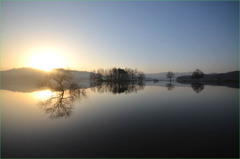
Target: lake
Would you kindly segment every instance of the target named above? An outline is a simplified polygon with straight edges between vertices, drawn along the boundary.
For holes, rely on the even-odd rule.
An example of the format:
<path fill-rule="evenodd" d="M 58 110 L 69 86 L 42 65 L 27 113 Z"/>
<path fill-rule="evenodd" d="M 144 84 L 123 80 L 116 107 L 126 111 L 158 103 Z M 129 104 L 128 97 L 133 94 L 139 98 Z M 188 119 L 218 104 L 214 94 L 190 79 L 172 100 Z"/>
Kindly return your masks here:
<path fill-rule="evenodd" d="M 239 151 L 239 89 L 222 86 L 213 86 L 207 85 L 193 86 L 186 84 L 159 82 L 158 83 L 146 82 L 145 85 L 115 86 L 107 86 L 88 88 L 81 92 L 74 92 L 70 94 L 60 94 L 52 92 L 48 90 L 39 90 L 32 92 L 17 92 L 6 90 L 1 90 L 1 128 L 1 145 L 2 157 L 59 157 L 130 157 L 224 157 L 228 158 L 233 157 L 238 157 Z"/>

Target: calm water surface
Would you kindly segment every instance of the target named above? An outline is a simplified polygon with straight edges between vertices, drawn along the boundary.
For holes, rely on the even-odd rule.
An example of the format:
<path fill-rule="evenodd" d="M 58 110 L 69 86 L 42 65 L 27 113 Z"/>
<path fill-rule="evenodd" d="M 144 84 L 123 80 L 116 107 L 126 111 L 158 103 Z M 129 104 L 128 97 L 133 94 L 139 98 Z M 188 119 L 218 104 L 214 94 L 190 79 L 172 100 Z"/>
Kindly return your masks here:
<path fill-rule="evenodd" d="M 72 96 L 61 99 L 55 98 L 51 101 L 47 101 L 50 96 L 60 97 L 48 90 L 44 90 L 26 93 L 1 90 L 1 112 L 2 132 L 1 136 L 2 142 L 2 157 L 238 157 L 239 143 L 239 122 L 238 89 L 221 86 L 197 86 L 174 84 L 176 85 L 170 85 L 166 83 L 149 83 L 144 86 L 124 88 L 119 89 L 103 87 L 91 88 L 86 89 L 84 94 L 80 94 L 80 96 Z M 59 102 L 62 103 L 62 107 L 57 107 Z"/>

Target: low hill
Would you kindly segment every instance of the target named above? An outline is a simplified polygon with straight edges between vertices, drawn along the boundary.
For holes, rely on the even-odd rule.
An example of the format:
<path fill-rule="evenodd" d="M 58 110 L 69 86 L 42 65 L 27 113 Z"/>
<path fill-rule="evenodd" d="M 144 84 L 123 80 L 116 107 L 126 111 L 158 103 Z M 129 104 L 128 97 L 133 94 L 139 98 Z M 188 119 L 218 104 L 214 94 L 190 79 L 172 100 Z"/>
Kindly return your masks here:
<path fill-rule="evenodd" d="M 20 68 L 16 69 L 13 69 L 5 71 L 1 71 L 1 89 L 5 89 L 13 91 L 16 91 L 29 92 L 37 89 L 37 85 L 39 80 L 43 79 L 44 75 L 45 77 L 45 72 L 37 69 L 29 68 Z"/>
<path fill-rule="evenodd" d="M 44 78 L 47 73 L 47 72 L 40 70 L 32 68 L 19 68 L 15 69 L 12 69 L 4 71 L 1 71 L 1 89 L 4 89 L 13 91 L 26 92 L 31 92 L 41 88 L 38 88 L 38 83 Z M 90 72 L 82 71 L 77 71 L 73 70 L 72 72 L 73 78 L 81 82 L 79 83 L 85 87 L 89 84 L 88 83 Z"/>

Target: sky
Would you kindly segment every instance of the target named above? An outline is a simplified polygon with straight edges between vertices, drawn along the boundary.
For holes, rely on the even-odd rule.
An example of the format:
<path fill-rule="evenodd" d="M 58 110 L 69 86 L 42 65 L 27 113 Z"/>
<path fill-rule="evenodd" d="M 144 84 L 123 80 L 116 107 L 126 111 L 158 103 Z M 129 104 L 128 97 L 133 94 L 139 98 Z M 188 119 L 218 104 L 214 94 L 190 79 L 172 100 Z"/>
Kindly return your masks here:
<path fill-rule="evenodd" d="M 239 70 L 239 2 L 217 2 L 201 1 L 203 2 L 185 1 L 176 2 L 170 1 L 147 2 L 142 1 L 136 2 L 102 1 L 98 2 L 94 1 L 31 1 L 9 2 L 1 2 L 1 70 L 24 67 L 33 67 L 46 70 L 56 67 L 61 67 L 84 71 L 91 71 L 95 69 L 116 67 L 137 69 L 148 73 L 154 73 L 170 71 L 177 72 L 185 72 L 192 71 L 198 68 L 205 73 L 218 73 Z"/>

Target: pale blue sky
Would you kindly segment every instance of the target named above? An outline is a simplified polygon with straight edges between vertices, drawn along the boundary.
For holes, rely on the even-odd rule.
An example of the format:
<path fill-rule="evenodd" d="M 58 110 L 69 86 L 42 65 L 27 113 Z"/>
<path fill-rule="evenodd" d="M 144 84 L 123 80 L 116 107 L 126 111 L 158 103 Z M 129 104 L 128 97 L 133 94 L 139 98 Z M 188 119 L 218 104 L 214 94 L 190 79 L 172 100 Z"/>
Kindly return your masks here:
<path fill-rule="evenodd" d="M 164 2 L 119 2 L 109 1 L 103 2 L 85 1 L 59 2 L 61 1 L 31 2 L 2 2 L 1 15 L 1 64 L 2 70 L 9 69 L 15 67 L 28 67 L 30 54 L 34 54 L 34 50 L 41 48 L 52 48 L 59 50 L 68 61 L 67 66 L 74 69 L 90 71 L 97 68 L 122 67 L 136 68 L 147 73 L 153 73 L 169 71 L 179 72 L 192 71 L 199 67 L 204 73 L 223 72 L 238 70 L 239 54 L 239 7 L 238 2 Z"/>

